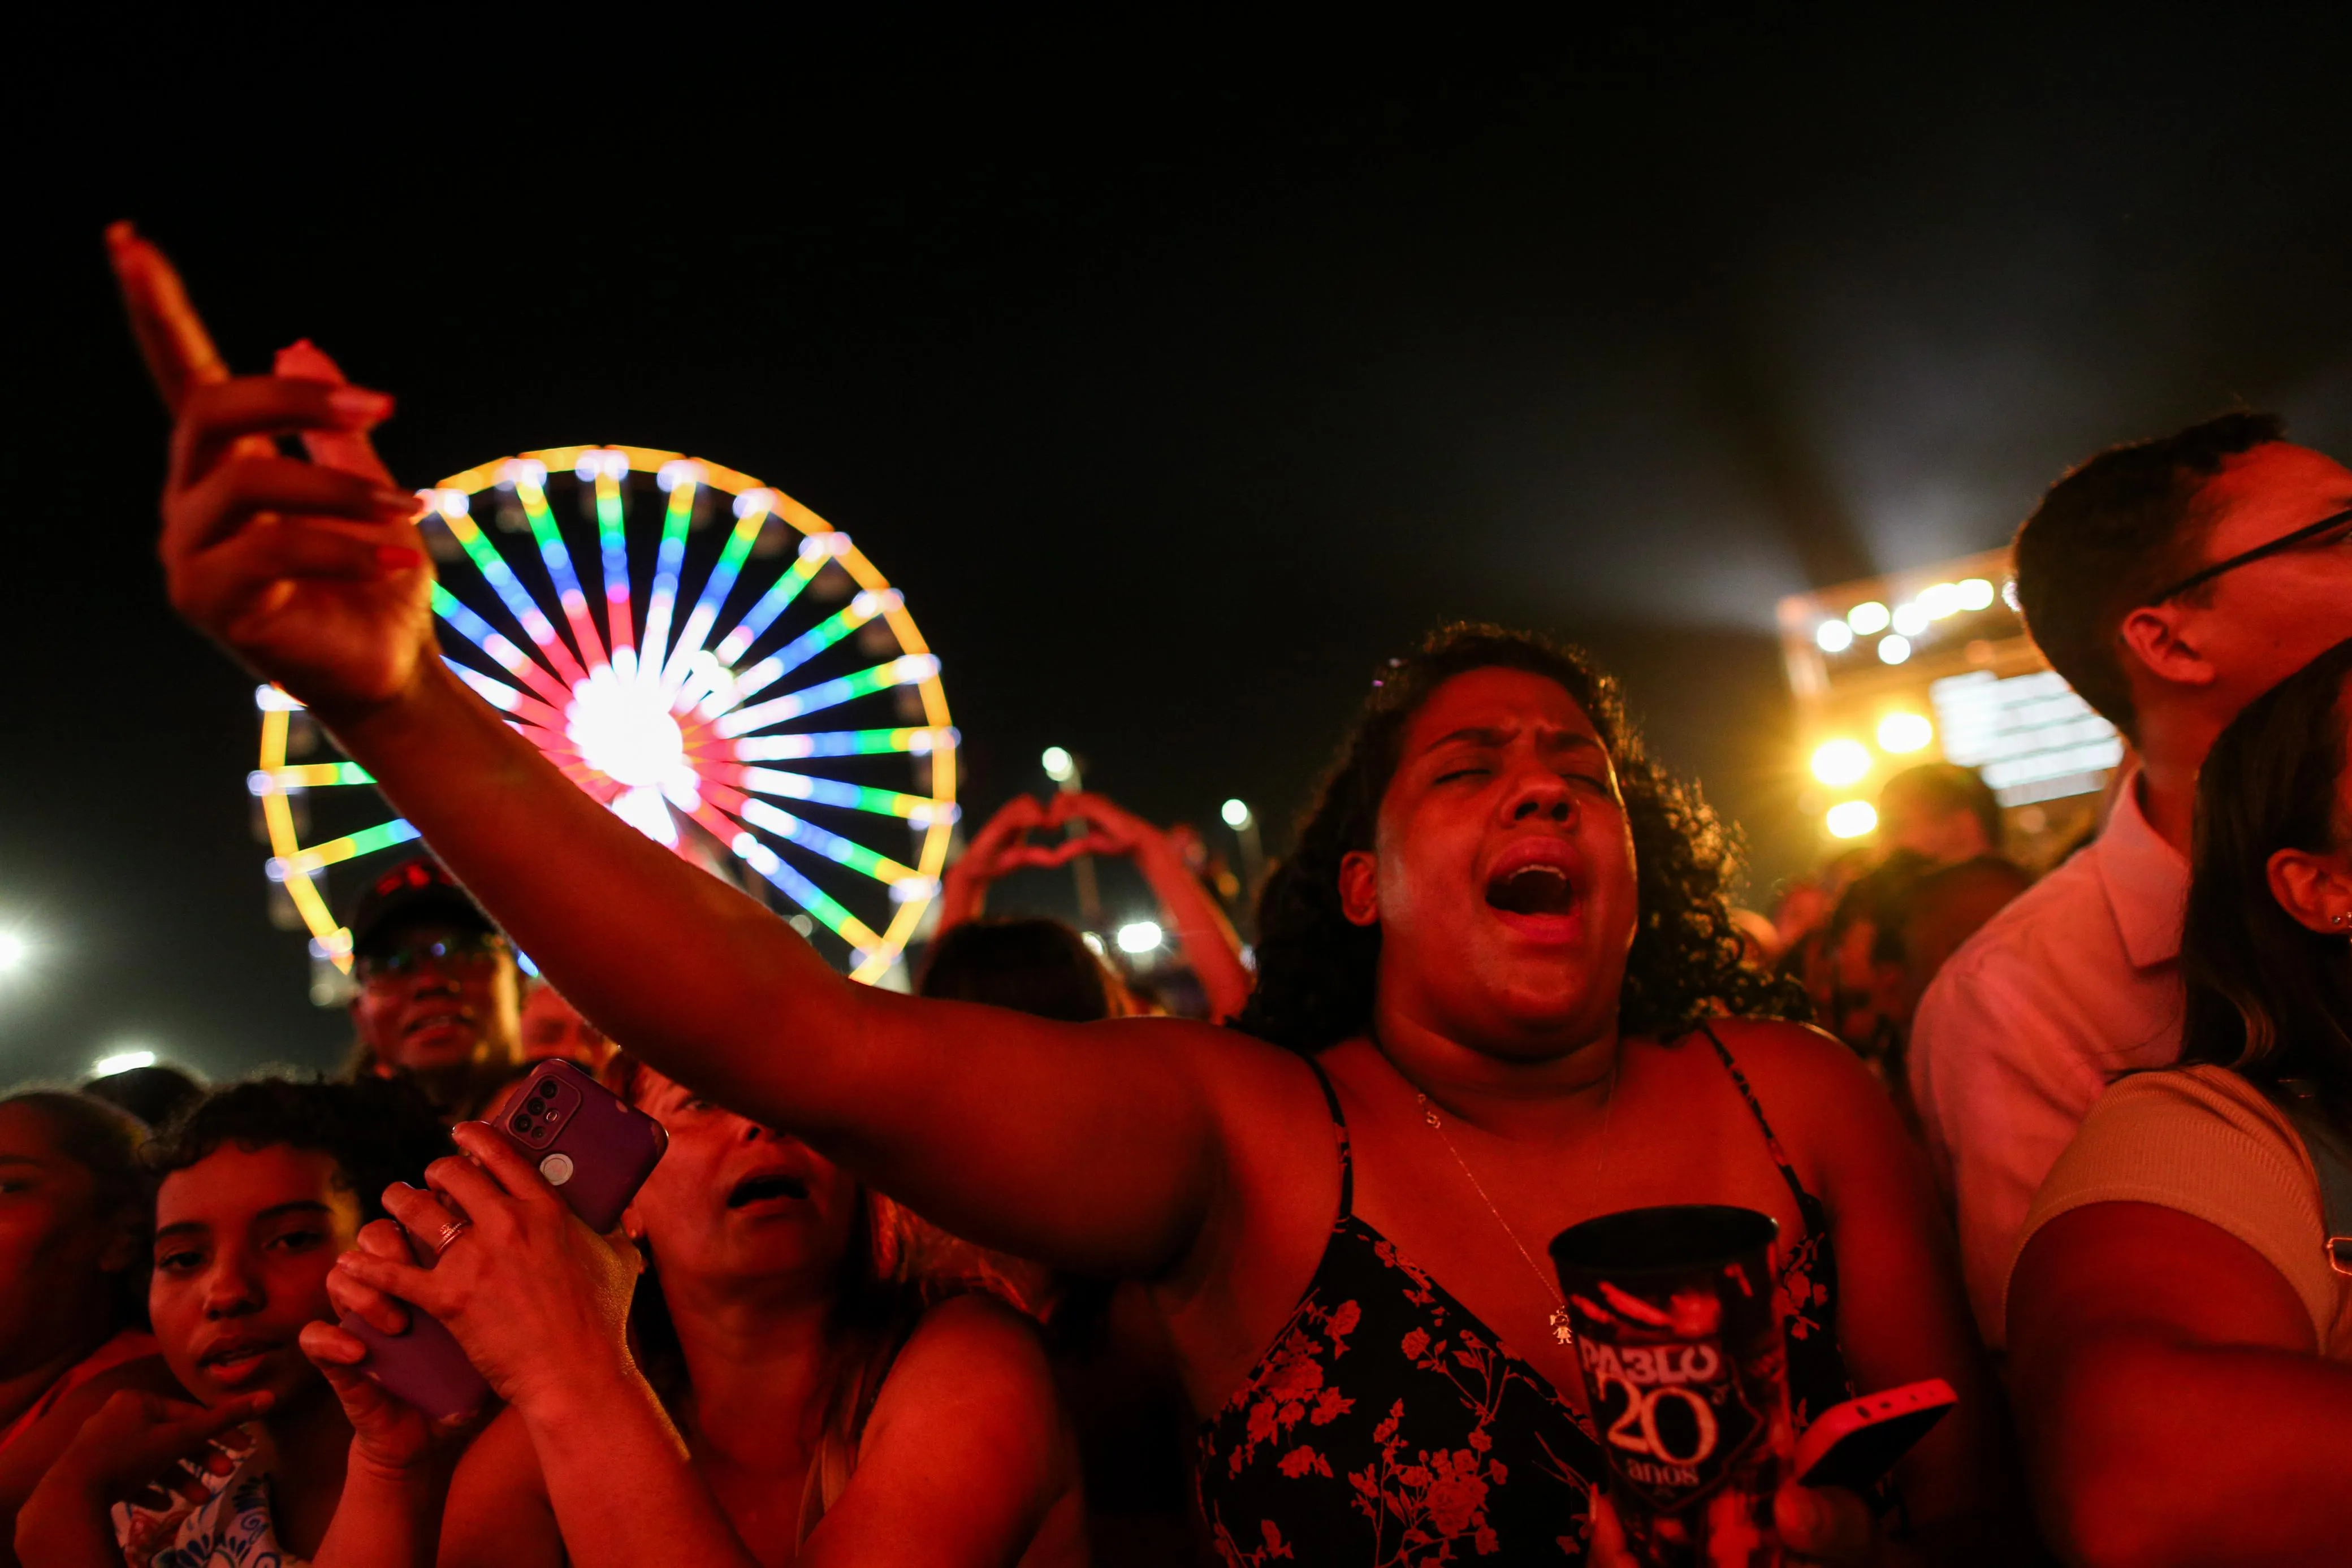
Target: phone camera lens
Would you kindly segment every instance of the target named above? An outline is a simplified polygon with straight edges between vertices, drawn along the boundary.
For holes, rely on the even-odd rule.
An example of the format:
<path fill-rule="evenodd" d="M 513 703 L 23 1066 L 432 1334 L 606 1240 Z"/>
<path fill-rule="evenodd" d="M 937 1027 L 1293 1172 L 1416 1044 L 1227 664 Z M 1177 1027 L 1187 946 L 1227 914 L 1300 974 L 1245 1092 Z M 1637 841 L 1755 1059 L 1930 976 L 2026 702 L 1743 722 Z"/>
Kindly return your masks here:
<path fill-rule="evenodd" d="M 529 1114 L 537 1115 L 544 1109 L 544 1104 L 541 1100 L 534 1096 L 527 1103 L 524 1109 Z"/>
<path fill-rule="evenodd" d="M 518 1114 L 512 1118 L 510 1124 L 516 1132 L 526 1134 L 531 1131 L 532 1125 L 531 1117 L 528 1114 Z"/>

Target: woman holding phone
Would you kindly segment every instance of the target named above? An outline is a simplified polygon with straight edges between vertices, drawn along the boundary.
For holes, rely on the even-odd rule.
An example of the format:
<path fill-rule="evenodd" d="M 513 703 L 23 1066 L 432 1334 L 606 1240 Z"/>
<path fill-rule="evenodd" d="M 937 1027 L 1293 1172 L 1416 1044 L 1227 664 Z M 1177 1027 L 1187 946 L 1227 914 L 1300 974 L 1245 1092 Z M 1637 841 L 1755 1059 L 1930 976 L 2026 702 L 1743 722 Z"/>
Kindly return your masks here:
<path fill-rule="evenodd" d="M 446 1324 L 506 1406 L 464 1451 L 441 1499 L 446 1448 L 420 1417 L 357 1372 L 365 1347 L 339 1325 L 314 1324 L 302 1343 L 343 1399 L 360 1453 L 322 1568 L 438 1563 L 445 1568 L 580 1568 L 887 1562 L 1065 1568 L 1086 1561 L 1076 1459 L 1033 1325 L 1007 1306 L 924 1270 L 922 1228 L 803 1144 L 730 1113 L 624 1055 L 614 1063 L 614 1088 L 667 1128 L 669 1145 L 624 1216 L 625 1244 L 594 1235 L 512 1145 L 478 1123 L 457 1130 L 467 1155 L 427 1170 L 428 1192 L 394 1188 L 386 1204 L 411 1236 L 436 1236 L 466 1216 L 430 1271 L 415 1267 L 399 1228 L 373 1226 L 333 1286 L 338 1306 L 396 1333 L 404 1312 L 384 1291 L 424 1307 Z"/>
<path fill-rule="evenodd" d="M 283 433 L 349 442 L 391 414 L 391 399 L 356 387 L 282 378 L 207 379 L 208 346 L 152 251 L 122 235 L 116 259 L 163 385 L 182 388 L 161 547 L 175 605 L 247 665 L 304 700 L 554 981 L 663 1072 L 810 1145 L 960 1236 L 1055 1266 L 1137 1278 L 1162 1318 L 1204 1433 L 1198 1475 L 1210 1529 L 1231 1561 L 1374 1559 L 1397 1550 L 1400 1511 L 1427 1548 L 1582 1560 L 1599 1451 L 1580 1410 L 1575 1353 L 1554 1335 L 1558 1282 L 1533 1261 L 1554 1232 L 1595 1214 L 1674 1201 L 1740 1204 L 1780 1221 L 1797 1331 L 1819 1344 L 1808 1399 L 1943 1376 L 1964 1401 L 1899 1472 L 1917 1536 L 1967 1542 L 2003 1509 L 1992 1409 L 1928 1180 L 1881 1091 L 1844 1049 L 1809 1030 L 1723 1016 L 1780 1006 L 1772 985 L 1741 966 L 1723 895 L 1726 844 L 1711 816 L 1645 758 L 1605 676 L 1536 638 L 1460 628 L 1387 669 L 1293 859 L 1264 898 L 1255 1037 L 1175 1019 L 1075 1025 L 852 985 L 771 913 L 638 834 L 580 792 L 444 668 L 434 644 L 426 565 L 405 491 L 243 445 Z M 1882 1550 L 1866 1508 L 1850 1494 L 1790 1494 L 1783 1523 L 1798 1549 L 1863 1563 Z M 1480 1390 L 1460 1386 L 1426 1347 L 1452 1333 L 1491 1351 Z M 1402 1338 L 1348 1337 L 1418 1313 Z M 1444 1478 L 1412 1464 L 1413 1452 L 1450 1455 Z"/>

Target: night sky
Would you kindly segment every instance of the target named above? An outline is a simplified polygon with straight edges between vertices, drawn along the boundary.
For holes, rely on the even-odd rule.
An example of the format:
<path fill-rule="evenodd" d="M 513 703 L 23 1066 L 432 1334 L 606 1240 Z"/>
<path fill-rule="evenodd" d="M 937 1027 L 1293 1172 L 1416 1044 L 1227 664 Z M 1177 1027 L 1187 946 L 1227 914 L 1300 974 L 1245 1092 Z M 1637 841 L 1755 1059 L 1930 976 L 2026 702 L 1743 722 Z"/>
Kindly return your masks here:
<path fill-rule="evenodd" d="M 1043 745 L 1076 749 L 1093 784 L 1151 818 L 1210 824 L 1228 794 L 1259 804 L 1277 847 L 1378 661 L 1446 618 L 1489 617 L 1580 639 L 1621 673 L 1657 747 L 1748 830 L 1762 878 L 1797 869 L 1811 851 L 1770 616 L 1780 593 L 1996 545 L 2069 462 L 2242 401 L 2285 412 L 2302 440 L 2352 455 L 2352 120 L 2344 23 L 1986 18 L 1875 26 L 1700 18 L 1368 37 L 1360 12 L 1312 41 L 1172 13 L 1143 26 L 1003 18 L 947 31 L 919 16 L 748 35 L 657 14 L 503 32 L 386 9 L 352 38 L 320 39 L 299 12 L 179 30 L 89 7 L 19 39 L 6 108 L 16 298 L 7 613 L 0 627 L 0 920 L 38 946 L 0 985 L 0 1079 L 74 1073 L 103 1049 L 141 1042 L 210 1073 L 337 1057 L 346 1026 L 307 1003 L 301 940 L 269 926 L 251 820 L 252 683 L 170 617 L 152 551 L 164 424 L 116 310 L 99 230 L 127 215 L 172 252 L 235 365 L 307 334 L 403 406 L 380 440 L 395 471 L 418 485 L 504 453 L 589 441 L 677 448 L 760 475 L 845 528 L 902 590 L 944 664 L 977 816 L 1041 779 Z M 1050 908 L 1065 883 L 1034 873 L 1008 899 Z"/>

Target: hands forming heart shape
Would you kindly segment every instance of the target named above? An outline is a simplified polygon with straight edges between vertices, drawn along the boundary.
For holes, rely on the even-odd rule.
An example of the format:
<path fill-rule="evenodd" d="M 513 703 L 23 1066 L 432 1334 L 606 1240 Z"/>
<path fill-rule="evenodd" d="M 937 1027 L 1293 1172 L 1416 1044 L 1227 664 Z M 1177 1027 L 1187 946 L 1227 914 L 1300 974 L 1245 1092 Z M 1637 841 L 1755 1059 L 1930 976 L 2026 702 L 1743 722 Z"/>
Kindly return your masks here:
<path fill-rule="evenodd" d="M 1056 868 L 1083 854 L 1127 856 L 1166 844 L 1168 837 L 1155 827 L 1102 798 L 1081 791 L 1061 791 L 1043 802 L 1029 795 L 1013 796 L 976 834 L 965 853 L 971 871 L 990 879 L 1026 867 Z"/>

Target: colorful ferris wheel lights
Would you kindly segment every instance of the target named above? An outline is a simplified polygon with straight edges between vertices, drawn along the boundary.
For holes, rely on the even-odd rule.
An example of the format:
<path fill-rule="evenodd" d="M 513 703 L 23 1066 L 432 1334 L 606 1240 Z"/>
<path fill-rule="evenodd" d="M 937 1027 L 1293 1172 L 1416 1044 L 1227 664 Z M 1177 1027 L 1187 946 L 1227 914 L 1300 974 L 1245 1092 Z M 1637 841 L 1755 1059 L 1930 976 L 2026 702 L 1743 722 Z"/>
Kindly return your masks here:
<path fill-rule="evenodd" d="M 796 562 L 770 589 L 719 644 L 716 652 L 719 660 L 729 664 L 740 658 L 803 591 L 828 560 L 839 558 L 852 548 L 848 536 L 839 533 L 812 537 L 803 541 Z"/>
<path fill-rule="evenodd" d="M 626 654 L 627 674 L 633 674 L 635 661 L 624 517 L 616 476 L 608 463 L 595 479 L 600 559 L 610 640 L 615 660 Z M 625 458 L 622 460 L 621 473 L 625 473 Z"/>
<path fill-rule="evenodd" d="M 731 846 L 735 853 L 834 933 L 852 944 L 861 967 L 883 940 L 852 913 L 785 862 L 749 833 L 740 835 Z"/>
<path fill-rule="evenodd" d="M 716 696 L 703 704 L 704 716 L 716 720 L 711 728 L 721 737 L 733 737 L 878 691 L 936 677 L 939 666 L 935 656 L 909 655 L 744 708 L 727 711 L 729 704 L 709 712 Z"/>
<path fill-rule="evenodd" d="M 403 818 L 299 852 L 295 855 L 273 857 L 266 865 L 266 873 L 272 881 L 287 881 L 298 875 L 309 875 L 331 865 L 418 838 L 418 831 Z"/>
<path fill-rule="evenodd" d="M 851 869 L 889 883 L 919 876 L 921 873 L 761 800 L 746 798 L 740 800 L 738 813 L 748 822 L 766 828 L 790 841 Z"/>
<path fill-rule="evenodd" d="M 925 755 L 937 748 L 952 748 L 960 740 L 960 733 L 951 728 L 901 727 L 855 731 L 811 732 L 772 737 L 747 737 L 735 741 L 735 757 L 747 761 L 784 760 L 815 758 L 899 752 Z"/>
<path fill-rule="evenodd" d="M 735 768 L 732 783 L 753 793 L 798 800 L 918 821 L 919 825 L 929 825 L 934 819 L 951 822 L 960 819 L 960 810 L 951 803 L 942 807 L 929 797 L 816 778 L 788 771 L 760 768 Z"/>
<path fill-rule="evenodd" d="M 372 785 L 373 777 L 353 762 L 287 766 L 268 771 L 257 770 L 247 773 L 248 792 L 257 797 L 278 792 L 344 785 Z"/>
<path fill-rule="evenodd" d="M 646 448 L 584 446 L 546 450 L 479 465 L 419 495 L 452 541 L 433 595 L 446 664 L 580 788 L 640 831 L 708 867 L 733 861 L 809 934 L 862 980 L 877 980 L 898 956 L 937 892 L 954 822 L 958 746 L 931 654 L 898 592 L 845 536 L 784 494 L 723 465 Z M 321 843 L 302 845 L 310 811 L 345 820 L 374 800 L 365 771 L 348 762 L 296 759 L 325 736 L 292 717 L 301 705 L 264 687 L 261 764 L 249 778 L 273 850 L 268 867 L 312 932 L 313 956 L 349 967 L 349 938 L 331 914 L 321 877 L 328 868 L 415 837 L 405 821 L 338 821 Z M 784 528 L 799 534 L 798 551 L 755 580 L 754 556 Z M 840 709 L 844 727 L 801 731 L 796 721 Z M 734 522 L 703 531 L 722 502 Z M 290 797 L 320 789 L 298 811 Z"/>

